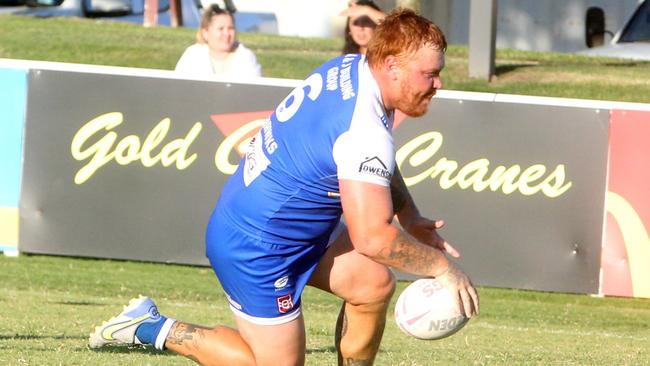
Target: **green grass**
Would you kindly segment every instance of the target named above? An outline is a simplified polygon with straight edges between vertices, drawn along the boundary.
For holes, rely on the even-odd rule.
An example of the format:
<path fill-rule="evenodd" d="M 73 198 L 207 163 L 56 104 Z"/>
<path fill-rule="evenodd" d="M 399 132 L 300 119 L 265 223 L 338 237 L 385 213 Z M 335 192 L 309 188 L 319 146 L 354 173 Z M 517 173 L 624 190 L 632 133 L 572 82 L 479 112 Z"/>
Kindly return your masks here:
<path fill-rule="evenodd" d="M 216 279 L 210 268 L 134 262 L 23 255 L 17 258 L 0 257 L 0 365 L 191 365 L 195 363 L 168 352 L 162 353 L 146 348 L 116 347 L 97 351 L 87 348 L 87 337 L 95 325 L 120 311 L 130 298 L 142 294 L 152 296 L 164 314 L 195 323 L 207 325 L 225 324 L 232 325 L 232 316 Z M 383 365 L 650 365 L 650 299 L 599 298 L 588 296 L 488 288 L 480 288 L 482 313 L 454 336 L 439 341 L 421 341 L 410 338 L 400 332 L 390 316 L 377 363 Z M 308 287 L 303 299 L 307 331 L 307 365 L 336 365 L 336 356 L 333 346 L 334 326 L 340 303 L 334 296 Z M 407 284 L 400 281 L 398 292 Z"/>
<path fill-rule="evenodd" d="M 111 21 L 67 18 L 40 19 L 28 17 L 0 15 L 0 57 L 7 58 L 39 60 L 162 69 L 171 70 L 185 48 L 193 43 L 195 30 L 184 28 L 176 29 L 163 27 L 145 28 L 135 24 L 116 23 Z M 490 83 L 468 77 L 467 61 L 468 51 L 466 46 L 451 45 L 447 53 L 447 66 L 442 75 L 445 89 L 473 91 L 650 103 L 650 62 L 645 62 L 578 56 L 574 54 L 546 52 L 529 52 L 510 50 L 498 50 L 496 62 L 497 79 Z M 342 40 L 288 37 L 260 34 L 239 34 L 239 39 L 256 53 L 266 76 L 283 78 L 302 79 L 312 70 L 326 60 L 337 55 L 342 45 Z"/>

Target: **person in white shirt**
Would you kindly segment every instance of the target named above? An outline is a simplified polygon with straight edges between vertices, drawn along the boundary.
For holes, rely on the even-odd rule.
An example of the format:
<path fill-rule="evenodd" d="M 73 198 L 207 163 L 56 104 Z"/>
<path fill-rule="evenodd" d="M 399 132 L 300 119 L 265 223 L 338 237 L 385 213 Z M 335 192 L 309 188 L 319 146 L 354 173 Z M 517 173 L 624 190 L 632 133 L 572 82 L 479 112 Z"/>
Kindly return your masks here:
<path fill-rule="evenodd" d="M 227 9 L 223 9 L 216 4 L 212 4 L 204 12 L 196 37 L 196 43 L 187 48 L 177 63 L 175 70 L 193 76 L 213 76 L 243 78 L 258 77 L 262 76 L 262 69 L 253 52 L 236 40 L 236 33 L 233 12 Z"/>

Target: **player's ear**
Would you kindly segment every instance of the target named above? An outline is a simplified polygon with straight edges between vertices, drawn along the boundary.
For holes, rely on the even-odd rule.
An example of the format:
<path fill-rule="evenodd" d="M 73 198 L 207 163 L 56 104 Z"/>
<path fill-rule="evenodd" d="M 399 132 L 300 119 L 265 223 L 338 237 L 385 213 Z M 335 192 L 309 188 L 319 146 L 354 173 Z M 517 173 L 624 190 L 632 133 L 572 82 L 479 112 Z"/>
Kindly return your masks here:
<path fill-rule="evenodd" d="M 399 65 L 399 61 L 397 57 L 392 55 L 390 55 L 384 59 L 384 67 L 387 72 L 388 75 L 391 80 L 396 80 L 398 77 L 401 71 Z"/>

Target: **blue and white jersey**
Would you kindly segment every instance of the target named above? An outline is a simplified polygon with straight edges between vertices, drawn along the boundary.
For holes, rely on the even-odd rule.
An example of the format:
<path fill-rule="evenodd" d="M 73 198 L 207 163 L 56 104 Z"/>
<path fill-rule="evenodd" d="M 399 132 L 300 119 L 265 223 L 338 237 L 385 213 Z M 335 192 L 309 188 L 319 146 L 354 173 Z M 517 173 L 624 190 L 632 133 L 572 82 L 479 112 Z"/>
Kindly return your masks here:
<path fill-rule="evenodd" d="M 392 134 L 393 116 L 385 111 L 379 88 L 364 57 L 360 55 L 346 55 L 334 59 L 321 66 L 283 100 L 252 141 L 236 172 L 223 188 L 215 213 L 219 220 L 227 220 L 229 224 L 250 236 L 267 243 L 286 245 L 307 245 L 325 240 L 336 226 L 342 213 L 338 184 L 339 179 L 353 180 L 389 186 L 395 163 L 395 152 Z"/>

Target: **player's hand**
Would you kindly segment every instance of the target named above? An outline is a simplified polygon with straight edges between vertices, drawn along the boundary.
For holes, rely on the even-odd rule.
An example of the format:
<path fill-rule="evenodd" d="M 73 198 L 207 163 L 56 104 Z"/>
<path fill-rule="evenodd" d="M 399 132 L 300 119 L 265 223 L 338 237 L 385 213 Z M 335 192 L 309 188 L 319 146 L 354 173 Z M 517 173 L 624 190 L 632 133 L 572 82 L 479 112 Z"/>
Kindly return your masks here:
<path fill-rule="evenodd" d="M 444 226 L 444 220 L 431 220 L 421 216 L 416 218 L 407 223 L 402 223 L 402 225 L 407 232 L 423 243 L 434 247 L 456 258 L 460 257 L 460 252 L 440 236 L 437 231 Z"/>
<path fill-rule="evenodd" d="M 479 313 L 479 297 L 469 278 L 457 265 L 450 261 L 449 264 L 449 269 L 441 275 L 437 276 L 436 279 L 444 286 L 450 290 L 455 297 L 461 311 L 469 318 Z"/>

